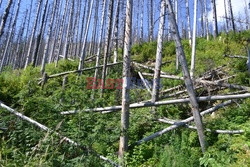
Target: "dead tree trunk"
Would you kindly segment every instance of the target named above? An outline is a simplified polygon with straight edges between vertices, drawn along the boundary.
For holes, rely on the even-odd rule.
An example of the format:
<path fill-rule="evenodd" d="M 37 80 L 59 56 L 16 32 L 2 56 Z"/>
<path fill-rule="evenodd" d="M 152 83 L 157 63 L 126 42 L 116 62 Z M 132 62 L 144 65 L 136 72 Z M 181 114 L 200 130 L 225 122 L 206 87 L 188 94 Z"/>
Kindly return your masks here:
<path fill-rule="evenodd" d="M 206 33 L 207 40 L 209 40 L 209 24 L 208 17 L 207 4 L 207 0 L 204 0 L 204 5 L 205 15 L 205 19 Z"/>
<path fill-rule="evenodd" d="M 10 8 L 12 4 L 12 1 L 14 0 L 9 0 L 6 8 L 3 15 L 0 27 L 0 40 L 1 38 L 1 37 L 3 34 L 5 26 L 9 13 Z"/>
<path fill-rule="evenodd" d="M 144 0 L 142 0 L 141 4 L 141 8 L 140 23 L 140 45 L 143 41 L 143 24 L 144 18 L 143 20 L 144 16 Z"/>
<path fill-rule="evenodd" d="M 154 5 L 153 7 L 154 1 L 152 0 L 150 0 L 150 4 L 149 9 L 150 9 L 149 13 L 150 25 L 149 40 L 151 43 L 153 40 L 153 34 L 154 32 L 153 33 L 154 27 L 154 18 L 153 20 L 154 16 L 154 13 L 153 15 L 154 9 Z"/>
<path fill-rule="evenodd" d="M 227 0 L 228 4 L 228 10 L 230 15 L 230 19 L 232 26 L 233 31 L 236 32 L 236 30 L 235 25 L 233 12 L 232 7 L 231 0 Z"/>
<path fill-rule="evenodd" d="M 192 79 L 193 79 L 195 71 L 195 66 L 196 50 L 196 42 L 197 26 L 197 12 L 198 0 L 194 0 L 194 12 L 193 27 L 193 32 L 192 47 L 191 63 L 190 75 Z"/>
<path fill-rule="evenodd" d="M 113 13 L 113 8 L 114 0 L 110 0 L 108 17 L 107 30 L 105 45 L 104 52 L 104 57 L 102 73 L 102 85 L 101 92 L 100 96 L 102 97 L 103 95 L 105 83 L 106 77 L 106 69 L 107 69 L 106 67 L 108 60 L 109 55 L 110 57 L 109 53 L 110 55 L 110 47 L 112 31 L 112 27 Z"/>
<path fill-rule="evenodd" d="M 118 35 L 119 23 L 119 14 L 120 4 L 120 0 L 117 0 L 116 14 L 115 19 L 115 29 L 113 30 L 114 32 L 114 61 L 112 62 L 116 63 L 118 58 L 118 41 L 119 43 L 118 39 Z"/>
<path fill-rule="evenodd" d="M 191 29 L 191 24 L 190 26 L 191 22 L 190 19 L 189 4 L 189 0 L 186 0 L 186 13 L 187 21 L 188 35 L 189 42 L 190 46 L 192 46 L 192 42 Z"/>
<path fill-rule="evenodd" d="M 83 44 L 81 51 L 80 60 L 78 67 L 78 70 L 80 70 L 84 67 L 84 63 L 86 55 L 87 40 L 89 29 L 91 17 L 92 13 L 94 0 L 91 0 L 90 10 L 88 14 L 89 14 L 88 17 L 88 19 L 86 25 L 85 33 L 84 37 Z"/>
<path fill-rule="evenodd" d="M 35 51 L 32 53 L 34 53 L 32 57 L 32 65 L 33 67 L 36 66 L 37 59 L 38 55 L 39 48 L 41 43 L 43 29 L 46 21 L 45 20 L 47 11 L 48 1 L 49 0 L 46 0 L 43 11 L 42 20 L 42 21 L 40 25 L 39 32 L 37 38 L 37 42 L 35 47 Z"/>
<path fill-rule="evenodd" d="M 159 96 L 160 82 L 160 77 L 162 61 L 162 50 L 163 38 L 165 23 L 165 18 L 164 18 L 166 6 L 165 5 L 165 0 L 161 0 L 161 6 L 160 21 L 158 33 L 157 49 L 156 58 L 155 70 L 153 83 L 152 96 L 152 102 L 156 102 L 157 101 Z"/>
<path fill-rule="evenodd" d="M 9 48 L 10 43 L 13 36 L 13 32 L 15 31 L 15 27 L 16 25 L 17 19 L 19 12 L 21 0 L 18 0 L 17 8 L 16 11 L 13 22 L 11 26 L 10 31 L 8 35 L 7 43 L 6 44 L 3 56 L 0 66 L 0 72 L 2 71 L 3 65 L 7 56 L 7 52 Z"/>
<path fill-rule="evenodd" d="M 216 39 L 218 35 L 218 31 L 217 16 L 216 1 L 217 0 L 211 0 L 212 5 L 213 17 L 213 25 L 214 35 L 214 39 Z"/>
<path fill-rule="evenodd" d="M 129 92 L 130 88 L 129 87 L 130 67 L 130 57 L 131 41 L 131 37 L 132 29 L 131 31 L 132 25 L 132 17 L 133 1 L 131 0 L 127 0 L 126 15 L 126 21 L 125 34 L 124 49 L 124 53 L 123 57 L 124 61 L 123 66 L 123 80 L 122 99 L 122 103 L 121 122 L 121 133 L 120 137 L 119 154 L 120 161 L 123 167 L 124 165 L 124 155 L 125 153 L 128 149 L 128 138 L 129 118 L 129 98 L 130 100 Z"/>
<path fill-rule="evenodd" d="M 190 96 L 190 101 L 192 108 L 193 115 L 195 119 L 195 123 L 196 125 L 200 143 L 202 151 L 203 152 L 205 152 L 206 148 L 206 144 L 202 121 L 199 112 L 199 108 L 192 82 L 188 69 L 186 58 L 181 41 L 178 29 L 173 11 L 172 5 L 170 0 L 166 0 L 166 3 L 168 7 L 169 13 L 169 17 L 172 23 L 175 33 L 174 32 L 174 37 L 176 45 L 176 52 L 179 58 L 180 63 L 182 67 L 183 74 L 185 79 L 185 84 L 187 88 L 189 96 Z"/>
<path fill-rule="evenodd" d="M 24 68 L 27 68 L 28 65 L 30 60 L 31 50 L 33 44 L 33 40 L 35 35 L 36 28 L 38 23 L 38 19 L 41 7 L 42 1 L 44 0 L 39 0 L 36 14 L 33 27 L 30 39 L 30 42 L 29 42 L 27 54 Z"/>
<path fill-rule="evenodd" d="M 54 0 L 52 15 L 50 21 L 49 29 L 48 32 L 45 44 L 45 48 L 44 49 L 42 61 L 41 70 L 40 70 L 42 74 L 45 72 L 45 67 L 48 51 L 49 45 L 49 41 L 51 33 L 53 26 L 54 19 L 56 11 L 57 0 Z"/>
<path fill-rule="evenodd" d="M 67 27 L 65 40 L 63 49 L 63 53 L 62 56 L 63 54 L 63 59 L 66 60 L 68 56 L 67 57 L 68 51 L 69 42 L 71 27 L 72 27 L 72 23 L 74 11 L 74 2 L 75 4 L 74 0 L 72 0 L 71 2 L 70 17 L 69 15 L 68 25 Z"/>

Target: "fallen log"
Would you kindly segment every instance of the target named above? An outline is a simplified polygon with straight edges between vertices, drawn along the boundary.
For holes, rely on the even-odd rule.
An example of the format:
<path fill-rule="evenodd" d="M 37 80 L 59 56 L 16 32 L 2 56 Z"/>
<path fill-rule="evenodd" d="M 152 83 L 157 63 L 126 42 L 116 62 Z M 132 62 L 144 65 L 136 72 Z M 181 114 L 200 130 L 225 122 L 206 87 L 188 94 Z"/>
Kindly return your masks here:
<path fill-rule="evenodd" d="M 130 104 L 130 109 L 141 108 L 146 107 L 150 107 L 157 106 L 174 104 L 189 103 L 190 99 L 188 98 L 184 98 L 186 99 L 178 99 L 163 101 L 152 102 L 138 103 Z M 247 94 L 229 95 L 225 95 L 209 96 L 197 97 L 198 102 L 209 101 L 223 100 L 236 99 L 243 99 L 248 98 L 250 97 L 250 93 L 245 93 Z M 121 110 L 121 106 L 113 106 L 111 107 L 98 108 L 90 109 L 86 109 L 82 111 L 77 110 L 61 112 L 62 115 L 66 115 L 73 114 L 81 112 L 92 112 L 113 111 Z"/>
<path fill-rule="evenodd" d="M 138 141 L 134 144 L 131 146 L 136 145 L 141 144 L 141 143 L 149 141 L 166 133 L 170 131 L 178 128 L 179 127 L 183 126 L 188 123 L 194 120 L 194 116 L 190 117 L 169 127 L 164 129 L 149 136 L 145 138 Z M 207 114 L 212 113 L 219 109 L 229 105 L 233 103 L 232 99 L 231 101 L 230 99 L 229 101 L 227 101 L 216 106 L 206 110 L 200 113 L 201 115 L 202 116 L 203 116 Z"/>
<path fill-rule="evenodd" d="M 205 129 L 206 131 L 220 134 L 240 134 L 244 133 L 244 130 L 217 130 Z M 165 119 L 158 119 L 158 121 L 164 123 L 172 125 L 179 124 L 177 123 L 182 121 L 179 121 L 167 119 L 163 118 Z M 197 130 L 197 127 L 186 124 L 185 123 L 184 127 L 188 127 L 186 128 Z"/>
<path fill-rule="evenodd" d="M 139 75 L 143 83 L 147 90 L 150 94 L 151 96 L 152 94 L 152 93 L 149 86 L 146 82 L 142 74 L 140 73 L 142 72 L 138 72 Z"/>
<path fill-rule="evenodd" d="M 74 60 L 70 58 L 67 58 L 68 60 L 74 62 Z M 59 57 L 64 58 L 63 55 L 59 55 Z"/>
<path fill-rule="evenodd" d="M 224 57 L 235 58 L 248 59 L 248 57 L 237 55 L 224 55 Z"/>
<path fill-rule="evenodd" d="M 55 74 L 48 76 L 48 79 L 54 78 L 67 75 L 69 74 L 82 72 L 92 70 L 98 68 L 102 68 L 103 66 L 102 64 L 101 66 L 93 67 L 86 68 L 81 70 L 76 70 L 64 72 L 56 74 Z M 121 64 L 124 62 L 116 62 L 118 63 L 107 64 L 107 66 L 112 66 Z M 40 80 L 43 78 L 38 79 Z"/>
<path fill-rule="evenodd" d="M 56 132 L 55 132 L 44 125 L 18 112 L 8 106 L 4 104 L 0 101 L 0 107 L 5 109 L 11 113 L 15 115 L 21 119 L 26 121 L 47 132 L 52 132 L 54 133 L 62 139 L 62 141 L 65 141 L 74 146 L 79 147 L 92 153 L 96 156 L 105 161 L 108 162 L 114 166 L 118 166 L 116 167 L 120 166 L 116 164 L 116 163 L 101 155 L 100 155 L 93 150 L 85 146 L 83 146 L 79 144 L 67 137 L 62 136 L 60 133 Z"/>
<path fill-rule="evenodd" d="M 141 67 L 148 70 L 154 71 L 155 69 L 151 67 L 138 63 L 134 61 L 132 61 L 131 64 L 137 66 L 137 67 Z M 168 75 L 168 73 L 161 71 L 160 70 L 161 74 Z"/>

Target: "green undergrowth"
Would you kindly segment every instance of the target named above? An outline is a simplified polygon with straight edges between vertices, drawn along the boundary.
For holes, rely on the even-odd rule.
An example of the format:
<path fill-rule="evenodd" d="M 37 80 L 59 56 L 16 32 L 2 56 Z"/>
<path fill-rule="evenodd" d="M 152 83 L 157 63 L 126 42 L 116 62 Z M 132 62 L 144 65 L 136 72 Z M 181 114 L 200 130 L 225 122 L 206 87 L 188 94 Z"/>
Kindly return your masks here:
<path fill-rule="evenodd" d="M 121 89 L 105 89 L 103 98 L 100 98 L 100 90 L 94 90 L 95 98 L 91 99 L 92 89 L 87 89 L 87 77 L 93 77 L 94 70 L 83 72 L 83 75 L 73 74 L 68 75 L 68 81 L 63 90 L 62 85 L 63 77 L 51 79 L 42 88 L 38 83 L 41 76 L 39 67 L 34 68 L 30 66 L 24 70 L 12 70 L 7 68 L 0 75 L 0 100 L 18 111 L 79 143 L 82 147 L 75 147 L 62 141 L 54 132 L 47 133 L 14 116 L 4 109 L 0 109 L 0 166 L 107 166 L 111 166 L 83 148 L 84 145 L 118 163 L 117 154 L 119 145 L 120 127 L 120 111 L 106 114 L 86 112 L 67 116 L 63 116 L 59 113 L 63 111 L 76 110 L 81 111 L 88 108 L 104 107 L 108 106 L 121 105 Z M 158 122 L 151 113 L 151 108 L 131 109 L 130 115 L 129 144 L 132 146 L 125 156 L 127 166 L 132 167 L 136 166 L 143 167 L 157 167 L 174 166 L 179 167 L 188 166 L 210 166 L 215 167 L 219 166 L 246 167 L 250 165 L 250 134 L 249 130 L 250 124 L 250 99 L 236 102 L 230 106 L 218 110 L 215 115 L 204 117 L 204 126 L 212 130 L 245 130 L 243 134 L 238 135 L 218 134 L 211 132 L 206 132 L 208 151 L 203 155 L 200 149 L 197 133 L 193 130 L 182 128 L 171 131 L 151 141 L 138 146 L 132 145 L 137 141 L 169 126 Z M 250 35 L 249 31 L 238 34 L 223 34 L 216 40 L 207 41 L 203 38 L 197 39 L 197 53 L 196 78 L 206 71 L 225 64 L 229 74 L 237 74 L 236 78 L 228 80 L 229 82 L 246 86 L 250 86 L 250 79 L 246 69 L 246 60 L 225 58 L 223 54 L 241 55 L 246 57 L 245 41 Z M 158 107 L 156 117 L 161 118 L 165 117 L 177 120 L 184 119 L 192 115 L 190 106 L 186 104 L 180 105 L 170 105 Z M 156 42 L 132 46 L 132 59 L 150 66 L 155 60 Z M 181 76 L 181 70 L 175 70 L 175 46 L 173 42 L 165 42 L 163 50 L 163 71 Z M 60 61 L 57 69 L 53 63 L 46 66 L 46 71 L 49 75 L 77 69 L 78 61 Z M 131 103 L 150 99 L 150 95 L 145 89 L 131 89 Z M 122 75 L 122 65 L 118 65 L 108 69 L 108 78 L 120 79 Z M 163 79 L 163 89 L 178 85 L 184 82 Z M 191 52 L 188 42 L 184 39 L 183 43 L 189 65 Z M 206 109 L 218 102 L 200 104 L 202 109 Z M 133 69 L 132 73 L 133 77 L 137 77 L 138 69 Z M 92 67 L 95 63 L 88 63 L 85 67 Z M 219 91 L 219 93 L 228 93 L 233 90 Z"/>

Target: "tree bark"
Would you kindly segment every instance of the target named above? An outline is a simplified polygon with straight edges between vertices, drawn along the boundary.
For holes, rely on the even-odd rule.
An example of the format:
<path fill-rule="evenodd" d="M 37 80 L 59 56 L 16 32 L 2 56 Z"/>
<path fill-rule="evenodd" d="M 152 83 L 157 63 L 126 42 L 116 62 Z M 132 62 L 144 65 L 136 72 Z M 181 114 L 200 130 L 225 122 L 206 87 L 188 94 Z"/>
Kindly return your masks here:
<path fill-rule="evenodd" d="M 41 7 L 42 1 L 44 0 L 39 0 L 38 3 L 37 11 L 36 14 L 33 27 L 30 39 L 30 42 L 29 42 L 27 54 L 24 68 L 26 69 L 28 65 L 30 60 L 31 50 L 32 47 L 35 34 L 37 25 L 38 23 L 38 19 Z"/>
<path fill-rule="evenodd" d="M 190 26 L 191 22 L 190 19 L 189 4 L 189 0 L 186 0 L 186 13 L 187 21 L 188 35 L 189 42 L 190 46 L 192 46 L 192 42 L 191 29 L 191 24 Z"/>
<path fill-rule="evenodd" d="M 123 68 L 123 84 L 122 95 L 122 99 L 121 126 L 121 133 L 120 137 L 119 154 L 120 164 L 125 165 L 124 159 L 124 155 L 125 153 L 128 149 L 128 138 L 129 118 L 129 104 L 130 98 L 129 94 L 130 90 L 129 86 L 130 68 L 130 51 L 131 47 L 132 21 L 132 17 L 133 1 L 131 0 L 127 0 L 126 13 L 126 20 L 125 33 L 124 50 L 123 61 L 124 59 Z"/>
<path fill-rule="evenodd" d="M 204 4 L 205 16 L 205 20 L 206 32 L 207 42 L 209 39 L 209 24 L 208 17 L 207 4 L 207 0 L 204 0 Z"/>
<path fill-rule="evenodd" d="M 236 32 L 236 30 L 235 25 L 233 12 L 232 7 L 231 0 L 227 0 L 228 4 L 228 10 L 230 15 L 230 19 L 232 26 L 233 31 Z"/>
<path fill-rule="evenodd" d="M 192 48 L 191 63 L 190 75 L 192 79 L 194 78 L 195 68 L 196 51 L 196 42 L 197 26 L 197 14 L 198 0 L 194 0 L 194 12 L 193 27 L 193 34 L 192 38 L 193 36 L 192 43 Z"/>
<path fill-rule="evenodd" d="M 211 0 L 212 5 L 213 17 L 213 25 L 214 35 L 214 39 L 216 39 L 218 35 L 218 31 L 217 16 L 216 1 L 217 0 Z"/>
<path fill-rule="evenodd" d="M 156 58 L 155 70 L 153 82 L 152 95 L 152 100 L 150 101 L 154 102 L 158 101 L 159 95 L 160 83 L 160 79 L 162 60 L 162 53 L 163 37 L 165 24 L 165 20 L 164 16 L 166 12 L 165 11 L 166 7 L 165 4 L 165 0 L 161 0 L 161 4 L 160 21 L 158 33 L 157 49 Z"/>
<path fill-rule="evenodd" d="M 5 9 L 2 19 L 0 26 L 0 40 L 2 36 L 3 35 L 5 26 L 9 13 L 10 8 L 12 4 L 13 0 L 9 0 L 6 8 Z"/>

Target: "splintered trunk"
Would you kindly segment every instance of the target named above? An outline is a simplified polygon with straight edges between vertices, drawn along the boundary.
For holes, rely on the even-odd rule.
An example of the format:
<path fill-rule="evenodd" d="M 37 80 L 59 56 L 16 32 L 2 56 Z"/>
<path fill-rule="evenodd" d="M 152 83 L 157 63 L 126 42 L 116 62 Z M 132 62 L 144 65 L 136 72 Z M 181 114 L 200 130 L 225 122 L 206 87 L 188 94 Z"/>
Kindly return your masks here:
<path fill-rule="evenodd" d="M 187 21 L 188 35 L 189 43 L 191 47 L 192 43 L 192 40 L 191 37 L 192 39 L 191 34 L 191 24 L 190 26 L 191 22 L 190 19 L 189 4 L 189 0 L 186 0 L 186 13 Z"/>
<path fill-rule="evenodd" d="M 166 0 L 166 5 L 167 3 L 169 13 L 169 17 L 172 23 L 173 28 L 175 32 L 173 37 L 174 37 L 176 45 L 176 51 L 179 56 L 179 60 L 182 67 L 183 75 L 185 79 L 185 83 L 189 96 L 191 106 L 196 125 L 200 143 L 202 151 L 203 152 L 205 152 L 206 148 L 206 143 L 205 138 L 202 121 L 201 118 L 199 111 L 199 107 L 195 93 L 193 86 L 193 85 L 188 69 L 186 58 L 179 33 L 175 18 L 175 14 L 174 16 L 172 5 L 170 0 Z"/>
<path fill-rule="evenodd" d="M 125 166 L 124 157 L 125 152 L 128 150 L 128 138 L 129 118 L 129 98 L 130 100 L 129 91 L 129 87 L 130 67 L 130 59 L 131 39 L 131 35 L 132 29 L 131 31 L 132 25 L 132 8 L 133 10 L 132 0 L 127 0 L 126 15 L 125 37 L 124 46 L 124 53 L 123 58 L 124 62 L 123 63 L 123 80 L 122 99 L 122 103 L 121 122 L 121 127 L 119 151 L 119 156 L 120 162 L 122 166 Z"/>
<path fill-rule="evenodd" d="M 230 16 L 230 23 L 231 21 L 233 31 L 236 32 L 235 24 L 234 21 L 234 17 L 232 7 L 231 0 L 227 0 L 228 4 L 228 9 Z"/>
<path fill-rule="evenodd" d="M 52 15 L 50 21 L 48 33 L 46 39 L 46 41 L 43 55 L 42 60 L 41 70 L 40 70 L 42 74 L 45 72 L 45 67 L 48 51 L 49 45 L 49 41 L 51 33 L 53 26 L 54 19 L 56 11 L 57 1 L 58 0 L 54 0 Z"/>
<path fill-rule="evenodd" d="M 18 0 L 17 8 L 14 18 L 13 22 L 11 26 L 10 32 L 9 32 L 7 41 L 4 52 L 2 60 L 0 66 L 0 71 L 1 73 L 3 66 L 3 62 L 4 64 L 7 55 L 7 51 L 8 51 L 11 40 L 13 36 L 13 31 L 14 33 L 16 24 L 19 11 L 20 7 L 20 4 L 21 0 Z"/>
<path fill-rule="evenodd" d="M 196 41 L 197 25 L 197 12 L 198 0 L 194 0 L 194 17 L 193 21 L 194 19 L 193 24 L 193 33 L 192 48 L 191 62 L 191 66 L 190 75 L 193 80 L 195 69 L 195 65 L 196 49 Z"/>
<path fill-rule="evenodd" d="M 160 82 L 160 77 L 162 61 L 162 50 L 163 38 L 165 23 L 165 16 L 164 18 L 166 6 L 165 5 L 165 0 L 161 0 L 161 6 L 160 21 L 158 33 L 157 49 L 156 58 L 155 70 L 153 83 L 152 94 L 152 102 L 156 102 L 157 101 L 159 96 Z"/>
<path fill-rule="evenodd" d="M 30 42 L 29 42 L 27 54 L 24 68 L 26 69 L 28 65 L 30 60 L 31 50 L 33 44 L 33 40 L 35 35 L 36 29 L 38 23 L 38 19 L 41 7 L 42 1 L 44 0 L 39 0 L 36 14 L 33 27 L 30 39 Z"/>
<path fill-rule="evenodd" d="M 43 11 L 42 20 L 41 24 L 40 25 L 39 32 L 37 38 L 37 42 L 35 48 L 34 55 L 32 57 L 32 66 L 34 67 L 36 64 L 38 56 L 38 53 L 41 42 L 44 26 L 46 21 L 45 20 L 47 11 L 48 1 L 49 0 L 46 0 Z"/>
<path fill-rule="evenodd" d="M 3 34 L 5 26 L 9 13 L 10 8 L 12 4 L 13 0 L 9 0 L 6 8 L 4 12 L 0 26 L 0 40 L 1 38 L 1 37 Z"/>
<path fill-rule="evenodd" d="M 89 29 L 91 17 L 92 13 L 94 0 L 91 0 L 90 10 L 88 14 L 89 14 L 88 16 L 88 20 L 87 20 L 85 33 L 84 37 L 83 44 L 81 51 L 80 61 L 79 63 L 78 70 L 81 70 L 83 68 L 86 55 L 87 40 Z"/>
<path fill-rule="evenodd" d="M 107 70 L 106 66 L 108 61 L 108 57 L 111 55 L 109 55 L 110 53 L 110 47 L 112 31 L 113 10 L 113 6 L 114 0 L 110 0 L 109 9 L 108 19 L 107 28 L 106 40 L 105 44 L 104 53 L 104 57 L 102 73 L 102 83 L 101 94 L 101 98 L 103 95 L 104 89 L 106 77 L 106 68 Z"/>
<path fill-rule="evenodd" d="M 216 39 L 218 35 L 218 31 L 217 16 L 216 1 L 217 0 L 211 0 L 212 5 L 213 17 L 213 27 L 214 35 L 214 39 Z"/>

